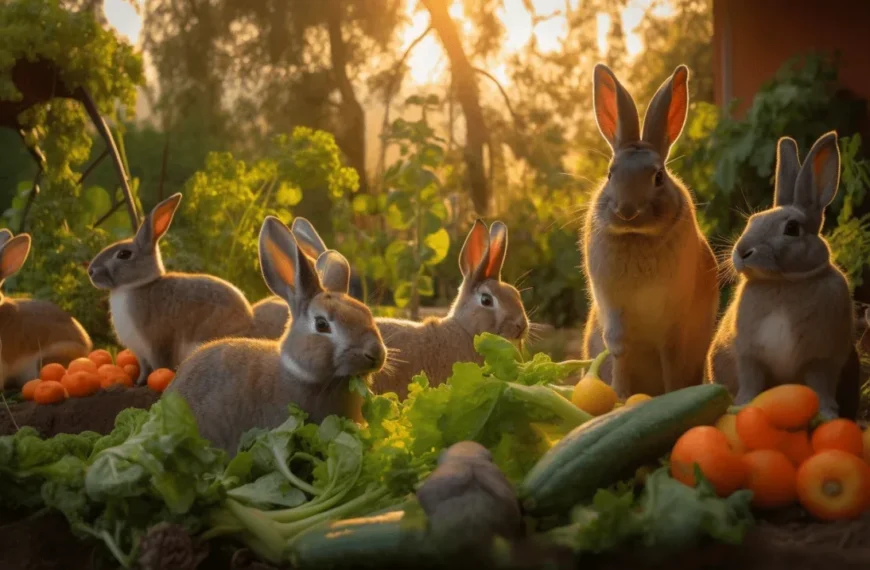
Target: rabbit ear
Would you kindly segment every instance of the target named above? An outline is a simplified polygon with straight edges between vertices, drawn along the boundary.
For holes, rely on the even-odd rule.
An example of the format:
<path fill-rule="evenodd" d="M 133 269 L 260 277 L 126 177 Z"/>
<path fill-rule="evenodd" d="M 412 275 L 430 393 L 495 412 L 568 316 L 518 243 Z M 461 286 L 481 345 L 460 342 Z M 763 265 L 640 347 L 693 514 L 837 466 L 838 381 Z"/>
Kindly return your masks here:
<path fill-rule="evenodd" d="M 485 224 L 480 219 L 476 219 L 465 241 L 459 256 L 459 263 L 462 276 L 465 280 L 469 279 L 481 264 L 487 254 L 487 250 L 489 238 Z"/>
<path fill-rule="evenodd" d="M 809 152 L 799 172 L 795 186 L 793 204 L 803 210 L 821 227 L 824 217 L 824 210 L 833 199 L 838 189 L 840 170 L 840 157 L 836 131 L 831 131 L 818 139 Z"/>
<path fill-rule="evenodd" d="M 349 263 L 343 255 L 334 250 L 326 250 L 317 258 L 316 265 L 316 269 L 318 273 L 323 287 L 328 291 L 339 293 L 347 294 L 349 290 L 350 278 L 350 268 Z"/>
<path fill-rule="evenodd" d="M 166 233 L 169 228 L 182 197 L 181 193 L 176 193 L 165 200 L 156 205 L 150 214 L 146 218 L 137 232 L 135 239 L 138 245 L 144 248 L 151 248 L 155 247 L 160 238 Z"/>
<path fill-rule="evenodd" d="M 323 290 L 322 286 L 310 259 L 299 248 L 289 228 L 274 216 L 267 216 L 261 228 L 259 239 L 259 257 L 264 280 L 271 291 L 287 302 L 292 314 L 297 315 L 304 305 Z"/>
<path fill-rule="evenodd" d="M 0 231 L 0 248 L 14 236 L 11 231 L 3 227 Z"/>
<path fill-rule="evenodd" d="M 0 281 L 4 280 L 17 272 L 22 266 L 26 260 L 30 250 L 31 244 L 31 236 L 25 233 L 23 233 L 11 238 L 0 248 Z"/>
<path fill-rule="evenodd" d="M 676 68 L 671 77 L 662 84 L 651 101 L 645 115 L 643 129 L 643 140 L 653 145 L 663 158 L 667 158 L 671 147 L 680 135 L 686 120 L 689 101 L 688 88 L 688 69 L 685 65 L 681 65 Z"/>
<path fill-rule="evenodd" d="M 608 142 L 614 151 L 622 144 L 639 141 L 639 119 L 636 106 L 631 96 L 619 82 L 609 67 L 600 63 L 595 66 L 593 76 L 593 100 L 595 117 L 601 134 Z"/>
<path fill-rule="evenodd" d="M 774 201 L 774 206 L 781 206 L 793 204 L 794 198 L 795 186 L 800 168 L 800 164 L 798 152 L 798 146 L 795 140 L 789 137 L 781 137 L 778 142 L 777 149 L 777 156 L 776 160 L 777 166 L 775 182 Z"/>
<path fill-rule="evenodd" d="M 483 273 L 483 278 L 501 280 L 501 273 L 505 259 L 508 242 L 508 232 L 507 227 L 502 221 L 496 221 L 491 226 L 486 268 Z"/>
<path fill-rule="evenodd" d="M 328 249 L 311 222 L 302 217 L 296 217 L 292 223 L 291 230 L 298 245 L 306 255 L 315 260 Z"/>

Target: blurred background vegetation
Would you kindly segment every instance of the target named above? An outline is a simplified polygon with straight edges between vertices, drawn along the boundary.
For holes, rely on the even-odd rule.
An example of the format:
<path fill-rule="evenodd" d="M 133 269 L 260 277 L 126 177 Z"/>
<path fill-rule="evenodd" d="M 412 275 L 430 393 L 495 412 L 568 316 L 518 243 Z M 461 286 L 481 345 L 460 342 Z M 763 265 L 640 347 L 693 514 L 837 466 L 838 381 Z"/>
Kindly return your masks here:
<path fill-rule="evenodd" d="M 16 61 L 35 55 L 56 61 L 66 82 L 90 86 L 119 143 L 140 213 L 177 190 L 185 196 L 163 248 L 168 269 L 212 273 L 236 283 L 254 302 L 267 294 L 257 265 L 256 236 L 264 215 L 273 213 L 289 224 L 295 215 L 310 218 L 328 243 L 350 258 L 356 277 L 354 292 L 380 312 L 418 316 L 424 308 L 448 306 L 460 280 L 456 255 L 475 216 L 505 221 L 511 232 L 504 278 L 519 285 L 533 320 L 569 330 L 582 324 L 588 307 L 577 242 L 588 198 L 606 170 L 610 152 L 597 130 L 591 112 L 591 67 L 604 60 L 630 88 L 642 112 L 655 91 L 680 62 L 689 65 L 692 102 L 684 135 L 671 153 L 669 166 L 694 192 L 702 225 L 714 247 L 723 252 L 743 227 L 745 214 L 770 206 L 776 139 L 784 133 L 796 138 L 804 154 L 819 135 L 834 128 L 840 133 L 843 156 L 842 189 L 826 220 L 826 231 L 838 262 L 859 287 L 870 259 L 866 193 L 870 185 L 869 147 L 859 134 L 868 103 L 840 88 L 837 59 L 831 54 L 799 53 L 762 87 L 742 114 L 714 105 L 712 0 L 597 0 L 553 2 L 542 0 L 287 0 L 149 0 L 127 4 L 119 0 L 0 0 L 0 100 L 16 97 L 11 71 Z M 86 264 L 103 245 L 132 232 L 123 209 L 105 218 L 118 197 L 118 176 L 105 160 L 80 183 L 81 175 L 105 148 L 73 102 L 56 100 L 21 117 L 29 141 L 46 151 L 46 171 L 25 227 L 35 238 L 30 260 L 5 289 L 51 299 L 77 316 L 99 343 L 108 340 L 107 301 L 86 279 Z M 0 206 L 4 225 L 18 231 L 37 168 L 16 130 L 0 128 Z M 132 39 L 113 31 L 120 26 Z"/>

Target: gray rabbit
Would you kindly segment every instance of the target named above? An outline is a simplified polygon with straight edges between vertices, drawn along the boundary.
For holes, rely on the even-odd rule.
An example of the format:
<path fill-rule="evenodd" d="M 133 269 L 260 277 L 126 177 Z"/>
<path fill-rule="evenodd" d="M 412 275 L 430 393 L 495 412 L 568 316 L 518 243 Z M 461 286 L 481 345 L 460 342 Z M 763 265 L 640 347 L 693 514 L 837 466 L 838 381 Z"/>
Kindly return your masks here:
<path fill-rule="evenodd" d="M 733 248 L 731 260 L 740 278 L 733 300 L 722 319 L 709 356 L 709 374 L 715 382 L 725 385 L 736 395 L 735 403 L 744 404 L 769 387 L 784 383 L 801 382 L 814 389 L 819 394 L 821 415 L 834 418 L 838 414 L 837 391 L 841 374 L 853 349 L 854 310 L 846 278 L 832 262 L 828 245 L 821 235 L 825 209 L 838 191 L 840 159 L 836 132 L 830 132 L 817 139 L 801 166 L 796 142 L 786 136 L 778 141 L 774 207 L 750 217 L 743 233 Z"/>
<path fill-rule="evenodd" d="M 144 384 L 151 371 L 160 368 L 174 369 L 201 344 L 219 338 L 248 335 L 253 323 L 253 313 L 250 305 L 240 290 L 225 280 L 203 274 L 166 273 L 157 241 L 168 231 L 182 194 L 177 193 L 155 206 L 139 228 L 134 238 L 122 240 L 105 248 L 92 261 L 88 270 L 90 279 L 95 287 L 108 290 L 112 324 L 119 341 L 136 355 L 140 364 L 140 374 L 136 384 Z"/>
<path fill-rule="evenodd" d="M 582 242 L 592 305 L 584 336 L 584 356 L 591 359 L 606 347 L 615 358 L 606 361 L 600 372 L 622 398 L 637 392 L 655 396 L 703 381 L 705 357 L 714 332 L 719 297 L 717 264 L 713 254 L 695 219 L 695 210 L 691 193 L 665 168 L 670 149 L 683 129 L 688 107 L 688 69 L 681 64 L 660 88 L 649 104 L 641 131 L 635 102 L 607 66 L 598 63 L 594 71 L 594 108 L 600 132 L 614 150 L 607 180 L 591 199 Z"/>
<path fill-rule="evenodd" d="M 200 347 L 180 366 L 175 380 L 167 391 L 180 393 L 189 404 L 203 436 L 232 454 L 236 451 L 239 439 L 244 432 L 255 427 L 271 429 L 286 420 L 290 402 L 296 404 L 317 423 L 330 414 L 339 414 L 360 421 L 362 398 L 349 390 L 349 378 L 375 373 L 382 368 L 386 359 L 386 349 L 369 308 L 347 295 L 350 269 L 347 259 L 331 249 L 318 256 L 316 267 L 298 246 L 290 230 L 276 218 L 270 216 L 264 221 L 259 238 L 259 254 L 262 273 L 268 287 L 288 305 L 292 319 L 280 341 L 248 338 L 233 338 L 217 340 Z"/>

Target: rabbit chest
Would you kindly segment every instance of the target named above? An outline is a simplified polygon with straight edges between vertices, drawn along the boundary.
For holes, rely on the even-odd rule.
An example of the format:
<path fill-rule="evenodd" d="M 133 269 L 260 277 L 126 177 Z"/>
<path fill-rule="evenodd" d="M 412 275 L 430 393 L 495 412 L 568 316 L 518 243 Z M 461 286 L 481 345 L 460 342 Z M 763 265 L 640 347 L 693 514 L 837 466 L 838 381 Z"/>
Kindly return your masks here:
<path fill-rule="evenodd" d="M 112 323 L 119 341 L 136 355 L 147 360 L 152 360 L 151 345 L 141 327 L 142 317 L 137 313 L 141 311 L 136 302 L 135 292 L 128 290 L 110 292 L 109 300 Z"/>

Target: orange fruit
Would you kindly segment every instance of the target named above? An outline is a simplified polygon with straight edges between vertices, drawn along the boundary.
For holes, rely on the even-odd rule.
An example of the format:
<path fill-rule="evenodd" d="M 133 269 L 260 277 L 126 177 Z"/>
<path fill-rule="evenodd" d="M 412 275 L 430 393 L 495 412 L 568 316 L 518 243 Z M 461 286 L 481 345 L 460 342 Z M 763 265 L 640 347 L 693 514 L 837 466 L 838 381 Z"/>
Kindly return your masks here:
<path fill-rule="evenodd" d="M 808 511 L 816 517 L 823 520 L 851 519 L 860 516 L 867 506 L 870 489 L 870 467 L 854 454 L 838 449 L 828 449 L 820 452 L 805 461 L 797 472 L 797 491 L 800 504 Z"/>
<path fill-rule="evenodd" d="M 110 374 L 116 374 L 125 373 L 122 367 L 112 364 L 104 364 L 98 368 L 98 373 L 102 378 Z"/>
<path fill-rule="evenodd" d="M 776 449 L 786 436 L 785 431 L 775 427 L 762 409 L 750 406 L 742 409 L 738 412 L 735 423 L 736 431 L 741 441 L 748 450 L 767 449 Z"/>
<path fill-rule="evenodd" d="M 626 406 L 631 406 L 636 405 L 645 401 L 651 400 L 653 398 L 650 396 L 645 394 L 637 393 L 639 394 L 634 394 L 627 398 L 624 404 Z"/>
<path fill-rule="evenodd" d="M 745 454 L 742 458 L 747 474 L 745 487 L 753 492 L 752 505 L 757 508 L 768 509 L 784 507 L 794 503 L 797 497 L 796 484 L 797 469 L 785 454 L 777 450 L 756 450 Z"/>
<path fill-rule="evenodd" d="M 594 416 L 599 416 L 604 414 L 613 410 L 618 401 L 617 395 L 613 388 L 599 378 L 592 376 L 584 376 L 575 386 L 572 396 L 572 401 L 574 405 L 586 412 Z"/>
<path fill-rule="evenodd" d="M 39 376 L 41 380 L 48 381 L 60 381 L 67 370 L 60 363 L 51 363 L 42 367 Z"/>
<path fill-rule="evenodd" d="M 778 447 L 778 450 L 782 451 L 789 459 L 795 467 L 799 467 L 804 461 L 813 455 L 813 451 L 810 443 L 809 436 L 806 430 L 802 430 L 794 432 L 788 432 Z"/>
<path fill-rule="evenodd" d="M 70 374 L 83 371 L 96 373 L 98 369 L 97 364 L 89 358 L 82 357 L 84 358 L 78 358 L 72 361 L 67 368 L 67 373 Z"/>
<path fill-rule="evenodd" d="M 87 357 L 96 364 L 98 368 L 103 365 L 113 363 L 112 355 L 107 351 L 102 349 L 98 349 L 91 352 Z"/>
<path fill-rule="evenodd" d="M 34 400 L 34 394 L 36 387 L 43 381 L 40 379 L 33 379 L 24 384 L 21 391 L 22 397 L 26 400 Z"/>
<path fill-rule="evenodd" d="M 817 394 L 813 389 L 801 384 L 787 384 L 774 387 L 763 392 L 753 399 L 749 406 L 759 408 L 764 411 L 773 426 L 782 429 L 794 430 L 807 427 L 819 411 L 819 399 Z"/>
<path fill-rule="evenodd" d="M 86 397 L 94 394 L 101 388 L 101 377 L 95 372 L 80 371 L 78 372 L 68 373 L 61 381 L 61 383 L 71 397 Z"/>
<path fill-rule="evenodd" d="M 101 387 L 104 389 L 108 388 L 116 384 L 119 384 L 128 387 L 133 387 L 133 381 L 125 372 L 121 371 L 119 372 L 110 372 L 107 374 L 102 376 L 101 381 Z"/>
<path fill-rule="evenodd" d="M 744 453 L 746 449 L 737 434 L 736 427 L 736 414 L 725 414 L 716 421 L 715 427 L 721 431 L 725 435 L 732 450 L 738 453 Z"/>
<path fill-rule="evenodd" d="M 148 387 L 155 391 L 162 392 L 168 387 L 176 375 L 171 369 L 162 368 L 152 372 L 148 377 Z"/>
<path fill-rule="evenodd" d="M 34 401 L 40 404 L 51 404 L 64 401 L 69 396 L 60 382 L 54 381 L 41 381 L 36 387 L 34 391 Z"/>
<path fill-rule="evenodd" d="M 863 435 L 859 426 L 853 421 L 841 418 L 823 423 L 813 431 L 811 440 L 813 450 L 816 454 L 825 450 L 836 449 L 850 453 L 858 457 L 863 457 Z"/>
<path fill-rule="evenodd" d="M 740 488 L 745 478 L 745 469 L 740 455 L 732 450 L 725 435 L 716 428 L 709 426 L 699 426 L 686 431 L 676 443 L 670 455 L 670 470 L 672 477 L 689 486 L 694 486 L 698 483 L 695 478 L 695 464 L 699 467 L 703 475 L 714 487 L 719 496 L 728 496 Z"/>
<path fill-rule="evenodd" d="M 126 349 L 119 352 L 116 357 L 115 362 L 118 366 L 123 367 L 127 365 L 132 364 L 138 365 L 139 363 L 137 358 L 131 350 Z"/>
<path fill-rule="evenodd" d="M 138 379 L 140 372 L 140 368 L 138 364 L 128 364 L 123 367 L 124 372 L 134 380 Z"/>

